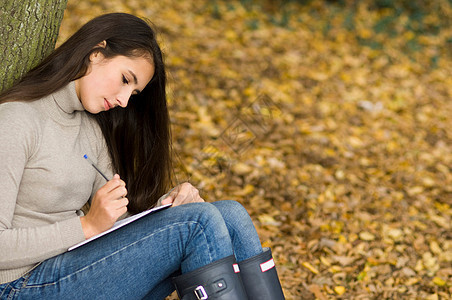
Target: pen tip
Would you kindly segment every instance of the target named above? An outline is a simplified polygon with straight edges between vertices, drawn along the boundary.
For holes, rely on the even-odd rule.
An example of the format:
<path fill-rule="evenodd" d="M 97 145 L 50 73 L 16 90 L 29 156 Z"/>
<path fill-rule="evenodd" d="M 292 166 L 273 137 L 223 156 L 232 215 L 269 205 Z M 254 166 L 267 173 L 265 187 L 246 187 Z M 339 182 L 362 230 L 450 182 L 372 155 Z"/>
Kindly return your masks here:
<path fill-rule="evenodd" d="M 88 158 L 87 154 L 86 154 L 83 156 L 86 160 Z"/>

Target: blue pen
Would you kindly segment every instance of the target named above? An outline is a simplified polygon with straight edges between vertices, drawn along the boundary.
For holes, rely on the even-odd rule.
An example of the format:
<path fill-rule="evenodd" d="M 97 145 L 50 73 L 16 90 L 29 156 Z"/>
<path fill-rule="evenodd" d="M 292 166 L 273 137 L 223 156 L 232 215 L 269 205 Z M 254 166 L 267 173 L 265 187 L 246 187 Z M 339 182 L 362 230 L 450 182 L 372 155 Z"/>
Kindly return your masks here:
<path fill-rule="evenodd" d="M 100 175 L 102 175 L 105 179 L 106 181 L 110 181 L 109 180 L 99 169 L 94 163 L 87 155 L 86 153 L 83 157 L 98 171 Z"/>

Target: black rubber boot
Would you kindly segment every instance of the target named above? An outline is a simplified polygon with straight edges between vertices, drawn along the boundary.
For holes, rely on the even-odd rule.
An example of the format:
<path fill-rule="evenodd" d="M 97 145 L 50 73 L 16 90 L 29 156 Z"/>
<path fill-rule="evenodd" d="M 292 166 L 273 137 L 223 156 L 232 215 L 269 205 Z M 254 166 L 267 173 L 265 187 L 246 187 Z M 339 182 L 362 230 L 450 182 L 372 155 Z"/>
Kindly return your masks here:
<path fill-rule="evenodd" d="M 281 300 L 285 299 L 277 273 L 275 265 L 270 248 L 264 248 L 264 252 L 239 263 L 240 272 L 249 300 Z"/>
<path fill-rule="evenodd" d="M 248 300 L 247 295 L 243 285 L 234 255 L 232 255 L 216 261 L 210 264 L 188 273 L 186 273 L 172 279 L 178 295 L 180 299 L 185 300 L 211 299 L 232 300 Z"/>

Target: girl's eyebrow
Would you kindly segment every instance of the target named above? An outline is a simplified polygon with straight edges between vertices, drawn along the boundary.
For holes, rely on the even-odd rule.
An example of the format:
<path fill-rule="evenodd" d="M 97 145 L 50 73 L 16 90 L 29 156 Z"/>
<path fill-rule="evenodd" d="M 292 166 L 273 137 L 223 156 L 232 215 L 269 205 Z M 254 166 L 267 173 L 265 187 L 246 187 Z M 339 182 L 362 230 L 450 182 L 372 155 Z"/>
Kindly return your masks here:
<path fill-rule="evenodd" d="M 129 70 L 128 70 L 132 76 L 134 80 L 134 83 L 137 84 L 138 84 L 137 78 L 133 71 Z"/>
<path fill-rule="evenodd" d="M 132 76 L 135 84 L 138 85 L 138 81 L 136 76 L 134 72 L 130 70 L 128 70 L 129 72 Z M 134 90 L 138 95 L 141 91 L 137 89 Z"/>

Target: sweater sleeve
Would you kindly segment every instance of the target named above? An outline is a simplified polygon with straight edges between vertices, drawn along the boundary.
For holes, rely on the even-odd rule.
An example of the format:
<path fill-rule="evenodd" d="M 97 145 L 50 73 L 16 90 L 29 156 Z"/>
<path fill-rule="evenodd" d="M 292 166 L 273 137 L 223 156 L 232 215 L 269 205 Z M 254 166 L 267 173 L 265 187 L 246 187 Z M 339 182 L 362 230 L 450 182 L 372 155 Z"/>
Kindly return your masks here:
<path fill-rule="evenodd" d="M 19 189 L 23 173 L 28 161 L 39 146 L 39 123 L 38 118 L 34 118 L 33 109 L 20 103 L 5 103 L 0 106 L 0 189 L 3 193 L 0 193 L 0 269 L 4 270 L 22 267 L 37 263 L 66 251 L 70 246 L 83 240 L 84 236 L 78 215 L 63 221 L 52 224 L 25 228 L 13 228 L 13 221 Z"/>

